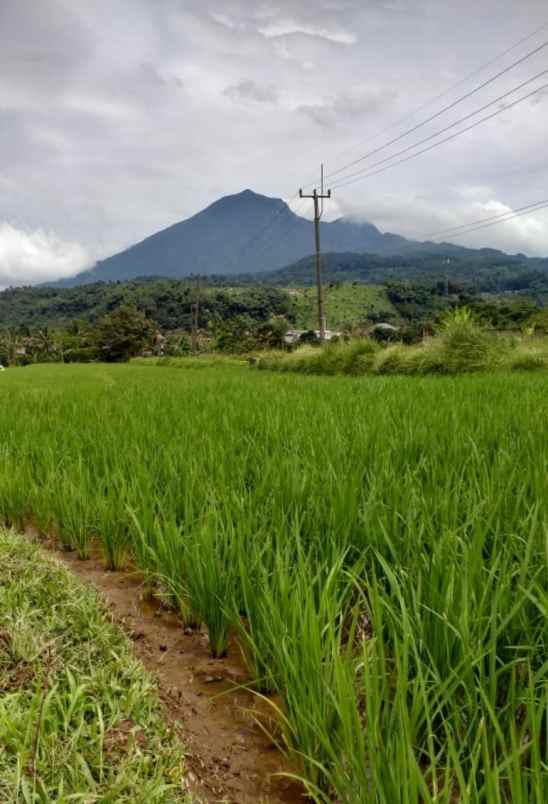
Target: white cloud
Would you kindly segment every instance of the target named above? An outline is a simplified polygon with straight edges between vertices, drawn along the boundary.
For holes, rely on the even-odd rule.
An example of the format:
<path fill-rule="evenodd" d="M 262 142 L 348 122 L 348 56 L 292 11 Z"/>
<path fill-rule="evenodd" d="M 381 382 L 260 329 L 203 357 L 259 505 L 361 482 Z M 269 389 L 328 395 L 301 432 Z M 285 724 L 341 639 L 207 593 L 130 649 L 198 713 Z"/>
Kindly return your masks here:
<path fill-rule="evenodd" d="M 258 29 L 261 34 L 266 38 L 274 38 L 298 34 L 325 39 L 337 44 L 348 45 L 352 45 L 357 42 L 357 38 L 355 34 L 343 29 L 331 28 L 323 27 L 291 20 L 286 20 L 282 19 L 263 26 Z"/>
<path fill-rule="evenodd" d="M 403 235 L 411 239 L 445 241 L 456 243 L 471 248 L 493 247 L 512 253 L 523 252 L 532 256 L 545 256 L 548 252 L 548 210 L 542 210 L 467 233 L 459 231 L 452 233 L 447 230 L 486 219 L 496 215 L 511 214 L 514 207 L 492 197 L 487 187 L 471 186 L 457 188 L 448 194 L 446 206 L 442 206 L 434 196 L 402 196 L 391 195 L 376 199 L 374 203 L 352 204 L 341 204 L 342 213 L 357 220 L 365 220 L 375 223 L 382 230 Z"/>
<path fill-rule="evenodd" d="M 0 225 L 0 289 L 14 285 L 34 284 L 54 279 L 72 276 L 92 266 L 93 262 L 84 248 L 78 243 L 64 241 L 53 233 L 42 230 L 25 231 L 3 221 Z"/>

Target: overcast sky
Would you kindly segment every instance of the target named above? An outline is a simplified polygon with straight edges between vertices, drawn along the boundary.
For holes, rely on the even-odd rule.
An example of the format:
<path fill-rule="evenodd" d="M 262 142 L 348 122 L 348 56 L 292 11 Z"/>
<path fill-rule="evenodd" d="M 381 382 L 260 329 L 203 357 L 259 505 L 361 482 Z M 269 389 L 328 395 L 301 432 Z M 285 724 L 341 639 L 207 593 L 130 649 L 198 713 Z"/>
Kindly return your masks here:
<path fill-rule="evenodd" d="M 548 27 L 403 123 L 396 122 L 548 22 L 547 0 L 281 0 L 270 2 L 195 0 L 0 0 L 0 287 L 72 274 L 161 228 L 188 217 L 221 196 L 247 188 L 286 199 L 317 174 L 320 161 L 331 171 L 392 139 L 548 40 Z M 464 135 L 416 159 L 334 192 L 330 215 L 356 214 L 387 230 L 416 238 L 548 197 L 546 137 L 548 122 L 548 95 L 545 91 Z M 548 67 L 548 46 L 464 103 L 363 164 L 367 166 L 460 118 Z M 471 246 L 487 245 L 534 255 L 548 255 L 548 210 L 455 240 Z M 547 75 L 509 98 L 513 100 L 548 81 Z"/>

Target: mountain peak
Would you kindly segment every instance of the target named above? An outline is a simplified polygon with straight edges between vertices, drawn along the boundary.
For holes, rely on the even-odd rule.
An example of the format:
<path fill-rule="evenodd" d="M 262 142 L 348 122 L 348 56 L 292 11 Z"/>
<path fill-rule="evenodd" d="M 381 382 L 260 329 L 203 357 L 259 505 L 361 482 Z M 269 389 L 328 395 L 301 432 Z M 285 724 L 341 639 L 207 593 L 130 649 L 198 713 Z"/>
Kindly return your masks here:
<path fill-rule="evenodd" d="M 247 188 L 239 192 L 221 198 L 193 216 L 153 235 L 124 251 L 98 263 L 94 269 L 71 280 L 71 284 L 130 279 L 137 277 L 153 275 L 178 278 L 195 274 L 238 274 L 267 272 L 283 268 L 314 253 L 314 229 L 312 221 L 296 215 L 283 199 L 265 196 Z M 322 224 L 322 250 L 326 253 L 372 253 L 380 255 L 402 254 L 421 245 L 397 236 L 384 234 L 371 223 L 349 218 L 343 218 L 330 223 L 326 221 Z"/>
<path fill-rule="evenodd" d="M 277 205 L 284 203 L 282 199 L 264 195 L 256 192 L 250 189 L 246 189 L 236 194 L 226 196 L 220 199 L 222 201 L 236 203 L 240 202 L 266 205 L 270 206 Z"/>

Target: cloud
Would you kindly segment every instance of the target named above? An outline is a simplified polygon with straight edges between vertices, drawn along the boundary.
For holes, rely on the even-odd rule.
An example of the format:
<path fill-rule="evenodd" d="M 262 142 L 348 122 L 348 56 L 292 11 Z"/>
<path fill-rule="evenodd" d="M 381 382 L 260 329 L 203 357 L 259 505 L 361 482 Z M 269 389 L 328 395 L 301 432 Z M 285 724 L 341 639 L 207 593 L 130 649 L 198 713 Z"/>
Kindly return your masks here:
<path fill-rule="evenodd" d="M 447 230 L 506 213 L 511 213 L 514 207 L 493 197 L 491 188 L 471 185 L 453 189 L 443 205 L 434 196 L 392 195 L 376 199 L 374 203 L 366 203 L 357 206 L 343 203 L 341 207 L 343 214 L 355 220 L 375 222 L 381 230 L 401 234 L 411 239 L 443 241 L 455 243 L 471 248 L 494 247 L 510 253 L 548 254 L 548 210 L 542 210 L 469 233 L 439 234 Z"/>
<path fill-rule="evenodd" d="M 72 276 L 92 266 L 93 262 L 84 248 L 79 243 L 63 241 L 53 233 L 39 230 L 29 232 L 17 228 L 9 223 L 0 223 L 0 289 L 14 285 L 34 284 L 58 278 Z"/>
<path fill-rule="evenodd" d="M 225 95 L 235 102 L 244 101 L 249 101 L 259 103 L 275 104 L 278 100 L 278 92 L 275 87 L 269 86 L 261 85 L 252 80 L 243 80 L 237 84 L 227 87 L 224 91 Z"/>
<path fill-rule="evenodd" d="M 288 19 L 280 19 L 263 26 L 258 29 L 261 34 L 266 38 L 275 38 L 296 35 L 302 35 L 324 39 L 336 44 L 343 45 L 354 45 L 358 41 L 357 36 L 353 33 L 337 27 L 324 27 L 309 23 Z"/>
<path fill-rule="evenodd" d="M 394 90 L 386 91 L 377 87 L 359 87 L 344 91 L 337 95 L 315 104 L 301 104 L 298 108 L 299 112 L 309 117 L 316 123 L 325 127 L 333 127 L 347 124 L 349 120 L 355 120 L 363 116 L 375 114 L 393 104 L 398 94 Z"/>

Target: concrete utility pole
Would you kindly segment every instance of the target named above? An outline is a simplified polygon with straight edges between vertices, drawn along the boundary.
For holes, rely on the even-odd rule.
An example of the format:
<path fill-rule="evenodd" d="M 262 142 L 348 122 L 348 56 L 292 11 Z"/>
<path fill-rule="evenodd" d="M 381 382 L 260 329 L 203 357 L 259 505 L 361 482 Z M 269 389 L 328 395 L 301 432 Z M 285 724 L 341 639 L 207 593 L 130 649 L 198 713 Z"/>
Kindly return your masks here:
<path fill-rule="evenodd" d="M 331 198 L 331 190 L 324 194 L 324 167 L 322 164 L 321 169 L 321 190 L 319 194 L 315 188 L 312 194 L 307 195 L 303 193 L 302 188 L 299 192 L 300 198 L 304 198 L 313 199 L 314 203 L 315 243 L 316 259 L 316 273 L 318 316 L 320 339 L 322 345 L 325 341 L 326 324 L 321 269 L 320 228 L 320 223 L 323 212 L 323 200 Z"/>
<path fill-rule="evenodd" d="M 191 348 L 193 353 L 197 353 L 199 346 L 198 338 L 199 318 L 200 292 L 201 291 L 200 284 L 200 278 L 198 275 L 196 285 L 194 302 L 191 309 L 192 313 L 192 321 L 191 325 L 192 329 Z"/>

